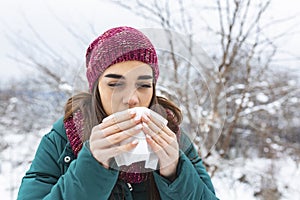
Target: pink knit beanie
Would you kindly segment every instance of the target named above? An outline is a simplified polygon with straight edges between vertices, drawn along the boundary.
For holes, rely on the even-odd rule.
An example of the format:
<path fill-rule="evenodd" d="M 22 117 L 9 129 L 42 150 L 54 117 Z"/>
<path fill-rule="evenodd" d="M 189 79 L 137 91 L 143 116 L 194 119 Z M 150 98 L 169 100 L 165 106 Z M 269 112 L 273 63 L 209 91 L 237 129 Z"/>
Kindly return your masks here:
<path fill-rule="evenodd" d="M 117 63 L 125 61 L 134 60 L 143 62 L 150 65 L 152 67 L 154 76 L 155 82 L 157 81 L 159 75 L 158 62 L 157 55 L 153 45 L 147 37 L 141 32 L 133 28 L 129 27 L 117 27 L 109 30 L 105 32 L 93 41 L 89 46 L 86 53 L 86 63 L 87 71 L 86 73 L 89 84 L 90 91 L 92 91 L 96 81 L 101 74 L 110 66 Z"/>

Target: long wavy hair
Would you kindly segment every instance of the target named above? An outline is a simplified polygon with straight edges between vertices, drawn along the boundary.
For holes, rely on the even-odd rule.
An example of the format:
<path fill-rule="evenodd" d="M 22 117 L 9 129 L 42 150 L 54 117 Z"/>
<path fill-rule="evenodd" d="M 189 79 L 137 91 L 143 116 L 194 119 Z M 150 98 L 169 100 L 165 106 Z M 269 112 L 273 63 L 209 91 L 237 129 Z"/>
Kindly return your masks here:
<path fill-rule="evenodd" d="M 100 96 L 98 85 L 99 84 L 95 84 L 92 93 L 84 92 L 79 93 L 69 98 L 65 106 L 65 110 L 64 121 L 73 116 L 73 112 L 74 113 L 79 110 L 83 113 L 83 136 L 82 141 L 84 142 L 90 138 L 92 128 L 102 122 L 102 121 L 107 115 L 104 110 Z M 171 101 L 165 98 L 160 96 L 156 96 L 155 88 L 155 84 L 153 82 L 153 95 L 149 107 L 151 109 L 165 117 L 168 121 L 167 125 L 173 132 L 177 134 L 179 130 L 179 125 L 182 120 L 182 114 L 180 109 Z M 152 173 L 150 173 L 149 180 L 148 184 L 150 189 L 149 194 L 150 194 L 149 199 L 153 200 L 160 199 L 159 193 L 155 183 L 154 178 Z"/>

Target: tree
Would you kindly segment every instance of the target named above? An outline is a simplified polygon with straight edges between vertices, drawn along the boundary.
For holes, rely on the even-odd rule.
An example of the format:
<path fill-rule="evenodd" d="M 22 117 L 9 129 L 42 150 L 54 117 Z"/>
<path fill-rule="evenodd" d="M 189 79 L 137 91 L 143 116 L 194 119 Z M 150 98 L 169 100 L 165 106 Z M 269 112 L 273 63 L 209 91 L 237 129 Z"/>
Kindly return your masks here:
<path fill-rule="evenodd" d="M 205 1 L 205 5 L 195 1 L 191 2 L 177 1 L 152 1 L 144 2 L 137 0 L 129 0 L 127 1 L 113 1 L 117 4 L 131 11 L 153 23 L 171 32 L 177 32 L 185 35 L 185 51 L 189 52 L 190 56 L 184 59 L 188 60 L 197 57 L 193 47 L 198 39 L 202 36 L 201 31 L 210 36 L 208 43 L 212 43 L 208 46 L 212 49 L 208 56 L 217 64 L 215 70 L 211 67 L 207 67 L 202 63 L 212 63 L 200 59 L 199 64 L 202 70 L 203 80 L 198 74 L 194 78 L 193 67 L 187 67 L 186 63 L 176 57 L 176 51 L 170 53 L 168 58 L 164 53 L 161 60 L 174 68 L 172 73 L 167 76 L 173 80 L 168 86 L 172 88 L 168 92 L 165 88 L 161 88 L 163 94 L 174 100 L 181 103 L 186 118 L 182 126 L 189 128 L 189 132 L 197 134 L 191 136 L 200 148 L 203 156 L 208 156 L 215 151 L 210 151 L 219 137 L 216 148 L 219 154 L 224 157 L 233 156 L 230 152 L 235 152 L 234 156 L 238 155 L 248 156 L 253 153 L 253 145 L 260 141 L 258 155 L 266 155 L 268 142 L 271 137 L 272 144 L 287 146 L 281 142 L 286 136 L 278 132 L 280 124 L 289 121 L 286 115 L 281 117 L 279 124 L 274 112 L 289 110 L 288 107 L 299 105 L 298 96 L 296 98 L 298 82 L 293 86 L 282 87 L 293 77 L 287 73 L 284 78 L 275 80 L 270 77 L 281 76 L 281 72 L 272 69 L 272 61 L 278 50 L 275 42 L 282 37 L 287 37 L 289 32 L 284 30 L 271 38 L 266 33 L 267 29 L 293 19 L 287 18 L 271 21 L 266 21 L 265 16 L 272 1 L 257 1 L 243 0 L 225 1 L 217 0 L 210 4 Z M 169 41 L 172 51 L 178 43 L 170 37 Z M 220 139 L 218 134 L 226 116 L 226 120 Z M 195 95 L 191 95 L 192 91 L 188 89 L 191 83 L 198 88 L 193 88 Z M 286 102 L 290 97 L 294 97 L 294 103 Z M 212 87 L 215 95 L 210 94 Z M 182 73 L 182 68 L 189 69 Z M 184 83 L 178 80 L 189 80 Z M 227 108 L 225 116 L 224 106 Z M 276 141 L 273 132 L 276 132 Z M 205 24 L 199 28 L 199 24 Z M 284 128 L 289 129 L 289 125 Z M 194 14 L 196 9 L 198 13 Z M 292 118 L 296 117 L 294 113 Z"/>

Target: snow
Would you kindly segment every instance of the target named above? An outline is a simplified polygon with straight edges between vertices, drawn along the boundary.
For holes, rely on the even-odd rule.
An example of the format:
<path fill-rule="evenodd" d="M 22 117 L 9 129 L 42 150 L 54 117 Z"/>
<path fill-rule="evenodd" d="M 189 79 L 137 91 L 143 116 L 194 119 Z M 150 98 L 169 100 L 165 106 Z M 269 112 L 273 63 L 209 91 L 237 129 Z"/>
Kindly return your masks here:
<path fill-rule="evenodd" d="M 288 85 L 292 86 L 296 86 L 297 82 L 294 80 L 289 80 L 288 83 Z"/>
<path fill-rule="evenodd" d="M 262 184 L 266 184 L 273 189 L 277 186 L 280 196 L 279 200 L 287 200 L 300 199 L 300 184 L 299 180 L 300 176 L 300 168 L 291 158 L 287 157 L 286 158 L 275 160 L 261 158 L 247 159 L 238 158 L 221 164 L 222 168 L 212 179 L 212 181 L 215 187 L 217 195 L 220 199 L 229 200 L 241 199 L 246 200 L 260 199 L 259 193 L 261 188 L 266 187 Z M 256 193 L 257 197 L 254 196 Z"/>
<path fill-rule="evenodd" d="M 247 107 L 251 108 L 252 107 L 254 106 L 254 102 L 250 101 L 247 103 Z"/>
<path fill-rule="evenodd" d="M 237 85 L 230 86 L 227 90 L 226 92 L 228 93 L 236 90 L 240 90 L 245 89 L 245 85 L 243 84 L 235 84 Z"/>
<path fill-rule="evenodd" d="M 60 84 L 59 87 L 60 90 L 65 91 L 72 91 L 73 89 L 74 88 L 70 85 L 66 83 L 62 84 Z"/>
<path fill-rule="evenodd" d="M 242 99 L 236 99 L 235 102 L 238 106 L 239 105 L 242 103 Z"/>
<path fill-rule="evenodd" d="M 50 130 L 48 127 L 47 129 L 43 129 L 37 133 L 33 134 L 24 135 L 14 134 L 6 134 L 3 139 L 5 143 L 10 145 L 7 148 L 0 152 L 1 163 L 0 164 L 0 189 L 1 199 L 5 200 L 9 200 L 16 199 L 17 195 L 18 189 L 21 183 L 21 180 L 27 170 L 29 169 L 30 163 L 33 158 L 41 137 Z"/>
<path fill-rule="evenodd" d="M 299 101 L 297 97 L 293 97 L 288 100 L 292 103 L 298 103 Z"/>
<path fill-rule="evenodd" d="M 260 102 L 265 103 L 269 101 L 268 95 L 267 97 L 264 93 L 258 93 L 256 97 L 256 99 Z"/>
<path fill-rule="evenodd" d="M 270 187 L 271 189 L 277 188 L 281 200 L 285 200 L 300 199 L 300 169 L 297 163 L 288 156 L 284 156 L 280 159 L 252 158 L 251 159 L 237 158 L 230 160 L 224 160 L 213 155 L 209 160 L 219 167 L 212 178 L 212 180 L 218 197 L 223 200 L 233 200 L 237 199 L 250 200 L 261 199 L 260 192 L 261 188 Z M 23 176 L 30 166 L 30 162 L 33 158 L 41 137 L 48 132 L 50 128 L 40 130 L 37 134 L 19 135 L 15 134 L 7 135 L 3 138 L 10 146 L 0 153 L 1 160 L 0 167 L 0 189 L 1 199 L 8 200 L 16 199 L 18 190 Z M 273 142 L 268 137 L 268 143 Z M 281 148 L 278 146 L 273 146 L 273 148 Z"/>

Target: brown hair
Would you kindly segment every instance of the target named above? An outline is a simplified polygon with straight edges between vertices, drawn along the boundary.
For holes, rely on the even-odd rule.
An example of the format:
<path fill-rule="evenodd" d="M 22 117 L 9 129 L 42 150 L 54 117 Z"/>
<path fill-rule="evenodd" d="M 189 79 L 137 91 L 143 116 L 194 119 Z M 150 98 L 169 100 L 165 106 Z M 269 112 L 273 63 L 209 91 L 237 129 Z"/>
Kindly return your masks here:
<path fill-rule="evenodd" d="M 64 121 L 65 121 L 70 117 L 77 111 L 80 110 L 83 115 L 83 136 L 82 140 L 87 141 L 90 136 L 92 128 L 96 125 L 102 122 L 102 121 L 107 115 L 104 110 L 102 104 L 98 87 L 98 84 L 95 84 L 92 95 L 91 93 L 83 92 L 77 94 L 69 98 L 65 106 L 65 110 Z M 174 133 L 178 133 L 178 127 L 182 120 L 182 114 L 180 109 L 172 102 L 164 97 L 156 96 L 155 89 L 155 84 L 153 84 L 153 94 L 151 102 L 149 107 L 153 110 L 165 117 L 168 121 L 167 125 Z M 150 194 L 150 199 L 160 199 L 159 193 L 156 186 L 153 175 L 151 172 L 149 178 Z M 168 114 L 166 116 L 166 110 Z"/>

